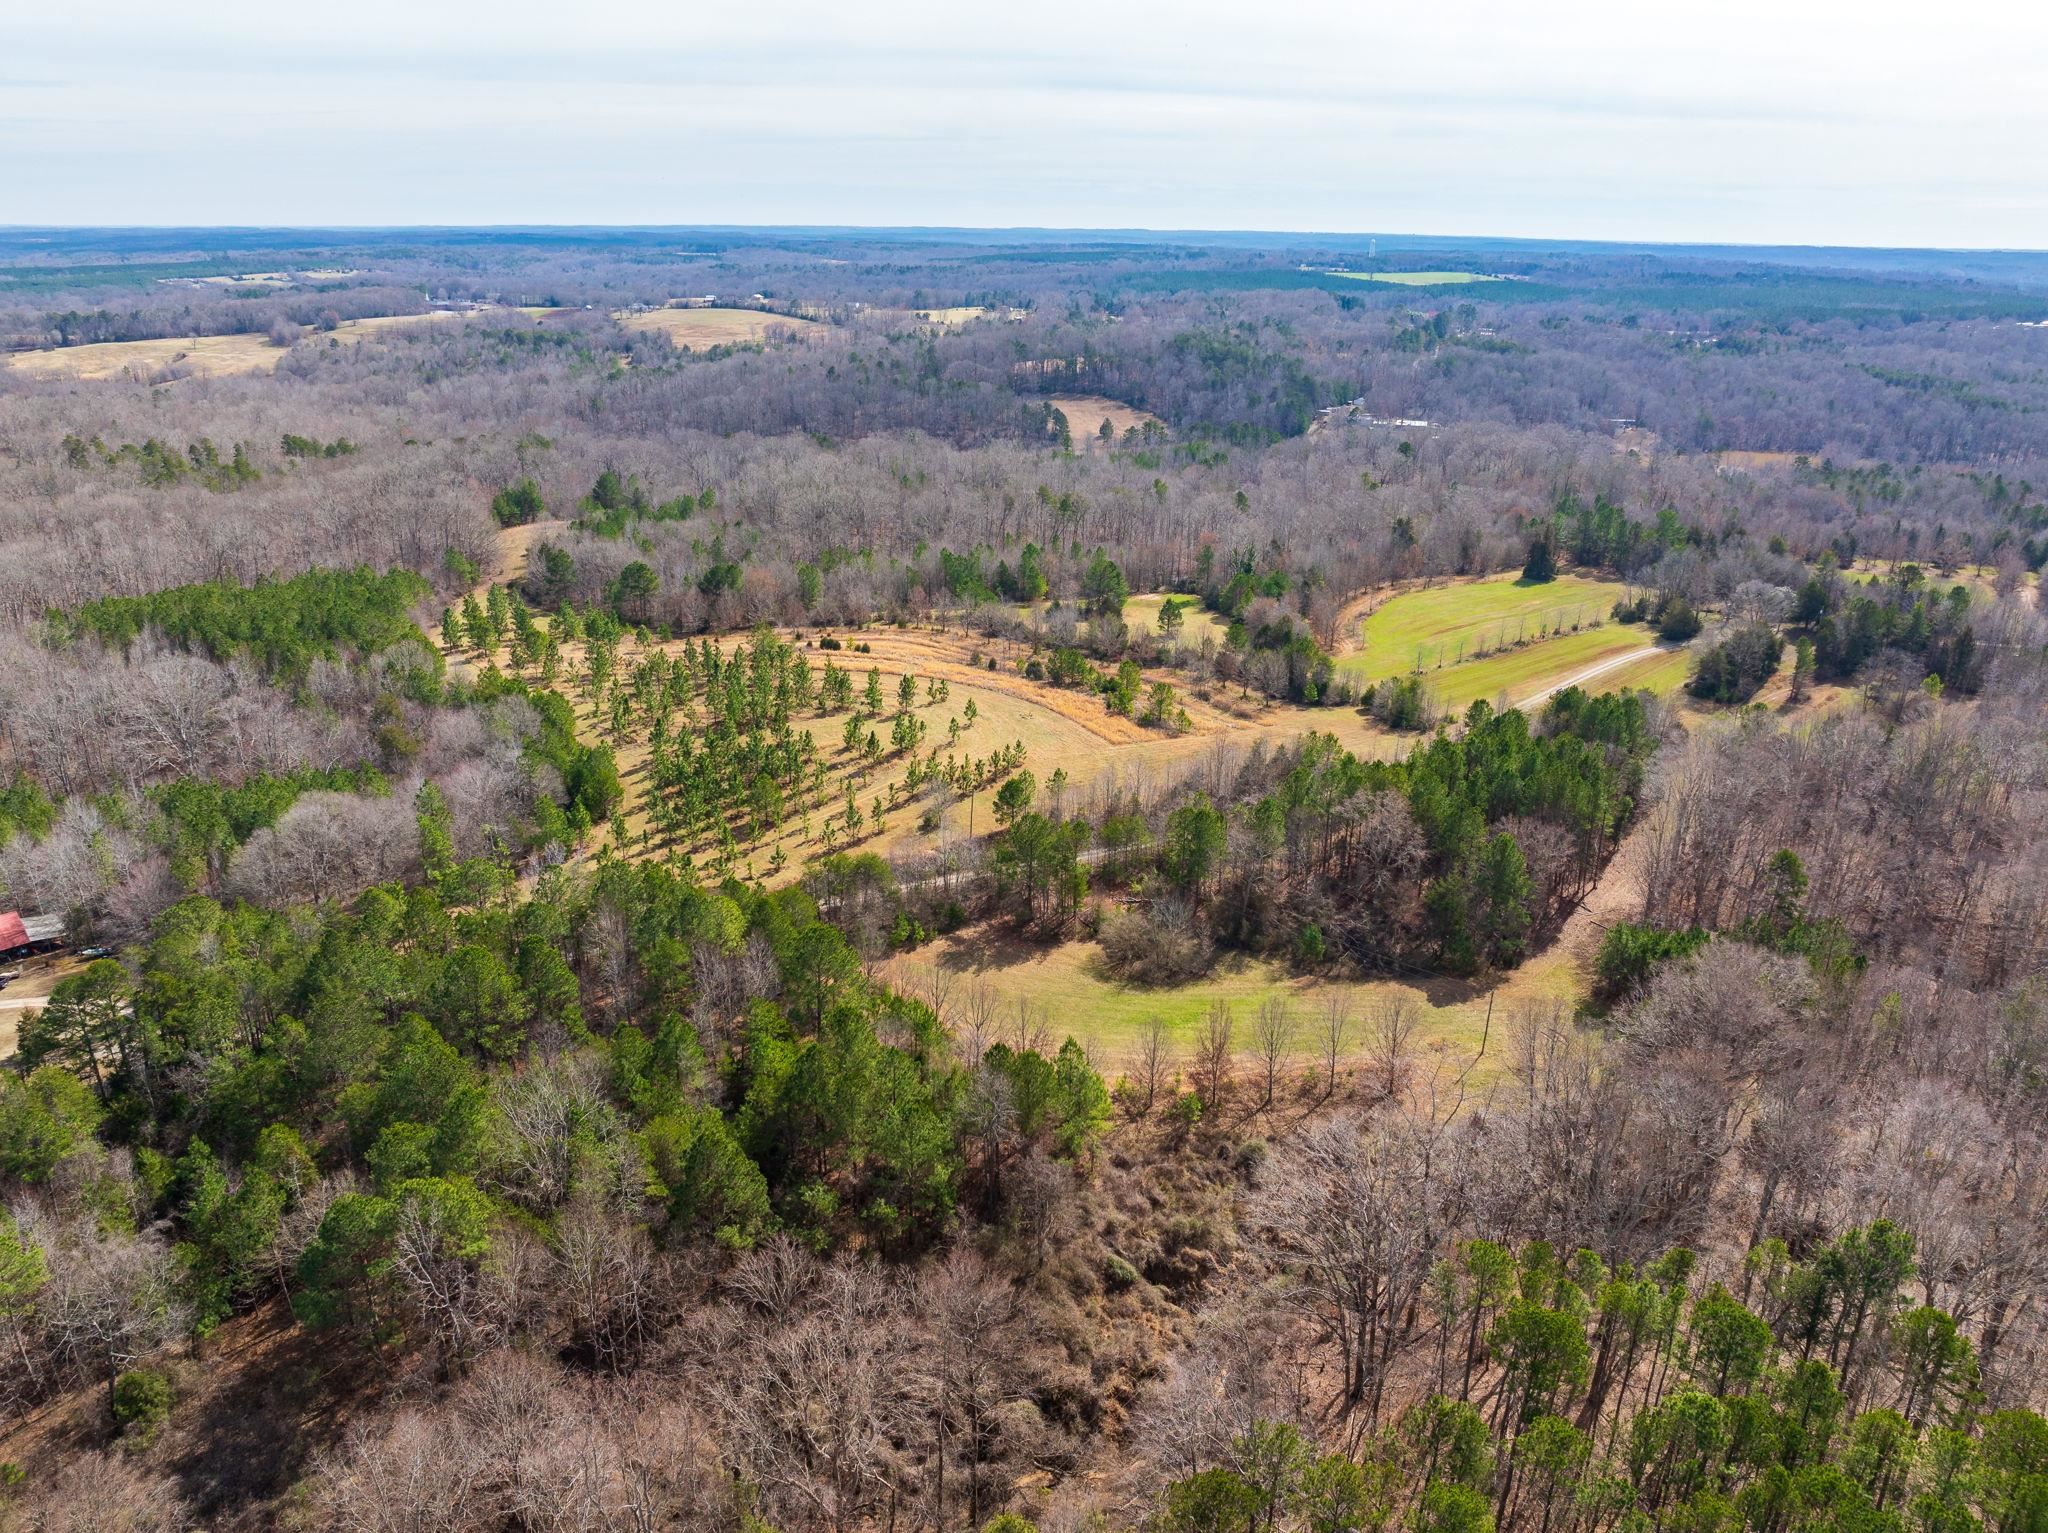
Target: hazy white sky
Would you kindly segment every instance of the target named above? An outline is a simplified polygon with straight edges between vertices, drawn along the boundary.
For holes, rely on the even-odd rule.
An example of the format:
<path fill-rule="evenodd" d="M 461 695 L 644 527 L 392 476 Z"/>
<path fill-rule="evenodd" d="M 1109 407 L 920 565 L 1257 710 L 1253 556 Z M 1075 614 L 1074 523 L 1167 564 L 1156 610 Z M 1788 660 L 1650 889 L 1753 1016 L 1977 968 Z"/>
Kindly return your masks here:
<path fill-rule="evenodd" d="M 1293 229 L 1675 240 L 2048 247 L 2048 5 L 1997 0 L 1906 5 L 1887 0 L 1721 0 L 1717 3 L 1430 0 L 1216 4 L 1216 0 L 1015 0 L 1001 7 L 916 0 L 560 0 L 366 0 L 310 5 L 213 0 L 0 0 L 0 223 L 843 223 Z"/>

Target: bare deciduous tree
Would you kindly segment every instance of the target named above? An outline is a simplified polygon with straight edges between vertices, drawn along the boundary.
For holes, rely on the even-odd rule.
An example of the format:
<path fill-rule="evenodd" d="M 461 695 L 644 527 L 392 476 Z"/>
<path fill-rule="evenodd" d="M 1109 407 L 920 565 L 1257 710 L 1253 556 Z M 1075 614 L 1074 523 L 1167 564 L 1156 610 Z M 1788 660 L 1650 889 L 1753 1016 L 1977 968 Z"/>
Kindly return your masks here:
<path fill-rule="evenodd" d="M 1373 1009 L 1368 1023 L 1368 1049 L 1378 1088 L 1384 1097 L 1397 1097 L 1403 1088 L 1414 1034 L 1419 1022 L 1419 1010 L 1408 995 L 1394 994 L 1380 1001 Z"/>
<path fill-rule="evenodd" d="M 1286 1001 L 1278 995 L 1269 995 L 1262 1000 L 1254 1021 L 1254 1036 L 1260 1070 L 1261 1108 L 1270 1108 L 1275 1100 L 1279 1077 L 1295 1034 L 1295 1021 Z"/>
<path fill-rule="evenodd" d="M 1141 1026 L 1133 1073 L 1140 1115 L 1149 1115 L 1154 1109 L 1159 1094 L 1173 1073 L 1174 1065 L 1171 1042 L 1164 1019 L 1153 1014 Z"/>
<path fill-rule="evenodd" d="M 1233 1039 L 1234 1023 L 1228 1003 L 1219 998 L 1213 1004 L 1198 1035 L 1195 1066 L 1199 1093 L 1204 1104 L 1213 1110 L 1221 1104 L 1229 1085 L 1234 1063 Z"/>

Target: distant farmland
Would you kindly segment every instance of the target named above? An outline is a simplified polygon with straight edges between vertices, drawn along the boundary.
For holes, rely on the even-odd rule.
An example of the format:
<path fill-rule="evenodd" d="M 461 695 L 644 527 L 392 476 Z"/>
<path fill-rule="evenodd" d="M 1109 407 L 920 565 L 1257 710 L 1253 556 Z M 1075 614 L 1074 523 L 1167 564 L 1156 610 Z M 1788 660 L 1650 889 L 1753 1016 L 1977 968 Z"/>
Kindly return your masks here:
<path fill-rule="evenodd" d="M 677 348 L 704 349 L 719 346 L 759 344 L 778 338 L 796 339 L 823 332 L 827 327 L 815 321 L 751 309 L 725 308 L 666 308 L 641 312 L 620 312 L 614 316 L 626 329 L 665 335 Z"/>
<path fill-rule="evenodd" d="M 129 377 L 152 382 L 171 370 L 181 376 L 216 377 L 273 372 L 286 351 L 258 332 L 212 336 L 192 336 L 89 344 L 17 353 L 7 360 L 11 367 L 39 378 L 68 378 L 84 381 L 104 381 Z M 380 330 L 468 317 L 458 312 L 436 312 L 416 315 L 379 316 L 343 322 L 333 333 L 309 332 L 307 343 L 328 339 L 357 342 Z"/>
<path fill-rule="evenodd" d="M 1104 421 L 1108 421 L 1119 444 L 1127 430 L 1143 430 L 1147 424 L 1163 427 L 1164 423 L 1150 413 L 1107 397 L 1094 395 L 1053 395 L 1045 401 L 1064 413 L 1077 450 L 1100 445 L 1100 429 Z"/>
<path fill-rule="evenodd" d="M 1331 271 L 1328 275 L 1352 280 L 1410 286 L 1460 285 L 1474 283 L 1491 283 L 1506 280 L 1498 276 L 1466 271 L 1431 271 L 1405 272 L 1399 271 L 1375 273 L 1344 271 Z"/>

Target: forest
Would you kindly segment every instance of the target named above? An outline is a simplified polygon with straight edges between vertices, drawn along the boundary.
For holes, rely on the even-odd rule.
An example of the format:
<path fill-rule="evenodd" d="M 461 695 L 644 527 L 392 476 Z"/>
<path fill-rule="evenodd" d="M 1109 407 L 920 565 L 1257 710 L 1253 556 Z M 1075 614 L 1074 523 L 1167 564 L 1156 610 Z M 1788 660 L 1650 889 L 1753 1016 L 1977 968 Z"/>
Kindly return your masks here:
<path fill-rule="evenodd" d="M 2028 1533 L 2048 1521 L 2048 455 L 2048 262 L 1574 246 L 814 231 L 354 231 L 0 233 L 0 909 L 58 925 L 62 947 L 0 957 L 0 1529 L 786 1533 Z M 66 373 L 81 346 L 133 362 Z"/>

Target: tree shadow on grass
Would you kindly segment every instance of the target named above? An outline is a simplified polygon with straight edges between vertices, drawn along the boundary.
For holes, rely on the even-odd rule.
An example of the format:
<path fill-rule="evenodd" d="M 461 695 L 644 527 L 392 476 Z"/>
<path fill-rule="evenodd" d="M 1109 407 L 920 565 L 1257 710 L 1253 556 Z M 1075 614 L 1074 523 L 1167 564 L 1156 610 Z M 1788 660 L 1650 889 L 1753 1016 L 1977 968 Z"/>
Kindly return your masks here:
<path fill-rule="evenodd" d="M 1064 941 L 1044 939 L 1005 923 L 993 923 L 947 937 L 936 955 L 935 966 L 950 972 L 982 974 L 1019 967 L 1046 958 L 1064 945 Z"/>

